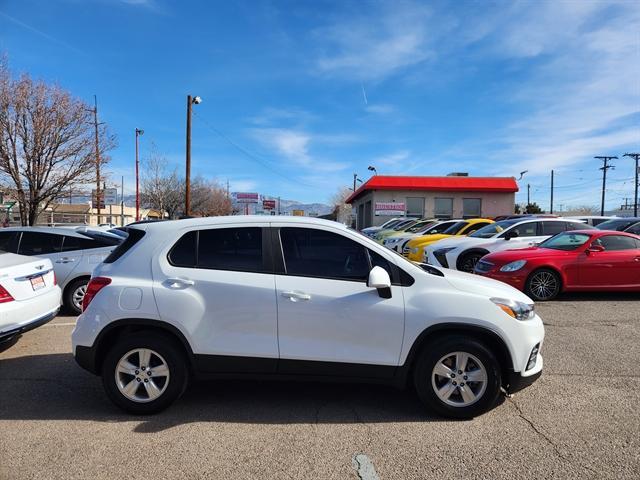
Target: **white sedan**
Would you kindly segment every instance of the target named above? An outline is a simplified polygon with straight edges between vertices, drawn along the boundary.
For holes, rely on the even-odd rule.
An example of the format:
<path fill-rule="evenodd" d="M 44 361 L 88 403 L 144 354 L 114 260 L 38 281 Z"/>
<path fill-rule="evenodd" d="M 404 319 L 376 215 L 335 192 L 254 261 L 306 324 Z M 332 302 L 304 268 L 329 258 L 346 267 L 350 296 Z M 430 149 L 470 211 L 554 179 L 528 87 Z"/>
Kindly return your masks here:
<path fill-rule="evenodd" d="M 27 331 L 46 323 L 55 317 L 60 307 L 61 301 L 61 290 L 57 285 L 51 261 L 47 259 L 17 255 L 0 250 L 0 344 L 9 341 Z"/>
<path fill-rule="evenodd" d="M 480 229 L 468 236 L 453 237 L 439 241 L 427 247 L 424 254 L 424 262 L 433 265 L 472 273 L 477 262 L 486 254 L 509 249 L 520 249 L 532 247 L 552 236 L 565 231 L 595 228 L 579 221 L 556 218 L 536 218 L 524 220 L 517 218 L 495 222 Z"/>

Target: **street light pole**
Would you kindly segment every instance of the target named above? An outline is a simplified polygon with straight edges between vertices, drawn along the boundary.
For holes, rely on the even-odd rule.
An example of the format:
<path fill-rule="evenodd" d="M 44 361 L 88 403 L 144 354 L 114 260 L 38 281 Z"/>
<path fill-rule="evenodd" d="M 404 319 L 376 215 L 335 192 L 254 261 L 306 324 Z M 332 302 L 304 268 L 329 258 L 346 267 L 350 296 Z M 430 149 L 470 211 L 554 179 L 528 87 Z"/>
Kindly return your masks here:
<path fill-rule="evenodd" d="M 135 171 L 136 193 L 136 211 L 135 215 L 136 221 L 140 220 L 139 210 L 140 206 L 139 180 L 139 136 L 144 134 L 143 130 L 136 128 L 135 131 Z"/>
<path fill-rule="evenodd" d="M 640 153 L 626 153 L 622 156 L 633 158 L 635 159 L 635 177 L 634 200 L 634 217 L 638 217 L 638 199 L 639 177 L 639 163 Z"/>
<path fill-rule="evenodd" d="M 190 95 L 187 96 L 187 111 L 186 134 L 186 162 L 185 185 L 185 216 L 190 216 L 190 182 L 191 160 L 191 125 L 192 105 L 201 103 L 201 98 L 198 96 L 193 97 Z"/>

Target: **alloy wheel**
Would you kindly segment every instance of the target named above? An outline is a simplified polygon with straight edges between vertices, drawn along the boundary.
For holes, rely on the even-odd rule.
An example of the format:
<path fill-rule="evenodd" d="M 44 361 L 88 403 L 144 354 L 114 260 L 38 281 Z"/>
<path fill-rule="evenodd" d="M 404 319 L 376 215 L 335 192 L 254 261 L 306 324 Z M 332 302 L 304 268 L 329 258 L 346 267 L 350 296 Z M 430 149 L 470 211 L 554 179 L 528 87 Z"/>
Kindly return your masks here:
<path fill-rule="evenodd" d="M 530 290 L 538 299 L 543 300 L 553 298 L 557 293 L 559 288 L 558 279 L 553 273 L 546 271 L 540 271 L 533 275 L 530 281 Z"/>
<path fill-rule="evenodd" d="M 163 394 L 169 384 L 170 374 L 168 365 L 164 358 L 153 350 L 146 348 L 139 348 L 130 351 L 123 355 L 117 364 L 115 374 L 116 385 L 121 394 L 129 400 L 140 403 L 146 403 L 157 399 Z"/>
<path fill-rule="evenodd" d="M 467 407 L 478 401 L 483 395 L 487 387 L 487 372 L 485 367 L 477 357 L 467 352 L 457 351 L 443 356 L 434 366 L 431 377 L 432 386 L 438 398 L 447 405 L 458 407 Z"/>
<path fill-rule="evenodd" d="M 471 273 L 473 273 L 476 265 L 482 256 L 478 255 L 473 254 L 475 255 L 467 255 L 462 262 L 460 270 L 464 272 Z"/>
<path fill-rule="evenodd" d="M 78 311 L 82 312 L 82 305 L 84 297 L 86 293 L 87 288 L 87 284 L 83 284 L 76 288 L 73 292 L 72 297 L 72 301 L 73 305 Z"/>

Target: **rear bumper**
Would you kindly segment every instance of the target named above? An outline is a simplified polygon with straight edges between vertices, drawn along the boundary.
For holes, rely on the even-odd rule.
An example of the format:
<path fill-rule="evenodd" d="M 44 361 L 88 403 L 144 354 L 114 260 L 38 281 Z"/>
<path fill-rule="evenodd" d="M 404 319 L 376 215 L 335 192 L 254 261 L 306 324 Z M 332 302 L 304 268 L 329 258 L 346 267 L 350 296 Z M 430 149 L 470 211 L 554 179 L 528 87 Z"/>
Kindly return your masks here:
<path fill-rule="evenodd" d="M 53 311 L 48 313 L 41 317 L 35 319 L 29 322 L 23 324 L 15 328 L 8 330 L 0 332 L 0 342 L 10 341 L 14 337 L 22 334 L 26 332 L 34 329 L 51 321 L 58 313 L 59 307 Z"/>
<path fill-rule="evenodd" d="M 85 346 L 77 345 L 74 352 L 74 357 L 79 366 L 88 371 L 94 374 L 97 374 L 96 355 L 96 348 L 93 346 L 89 347 Z"/>

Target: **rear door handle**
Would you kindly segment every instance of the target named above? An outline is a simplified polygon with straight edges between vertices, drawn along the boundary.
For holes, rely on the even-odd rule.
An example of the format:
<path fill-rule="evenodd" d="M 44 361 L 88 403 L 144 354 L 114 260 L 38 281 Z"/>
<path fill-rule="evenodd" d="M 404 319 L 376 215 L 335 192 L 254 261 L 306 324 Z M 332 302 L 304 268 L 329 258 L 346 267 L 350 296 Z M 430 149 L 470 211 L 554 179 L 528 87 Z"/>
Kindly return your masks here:
<path fill-rule="evenodd" d="M 165 282 L 166 285 L 170 288 L 176 289 L 190 287 L 188 286 L 192 286 L 196 283 L 192 280 L 183 278 L 168 278 Z"/>
<path fill-rule="evenodd" d="M 76 261 L 74 260 L 76 259 L 67 257 L 63 257 L 55 261 L 55 263 L 70 263 Z"/>
<path fill-rule="evenodd" d="M 310 295 L 303 292 L 293 291 L 285 291 L 280 294 L 284 297 L 289 298 L 291 301 L 296 302 L 300 300 L 304 300 L 306 301 L 311 299 Z"/>

